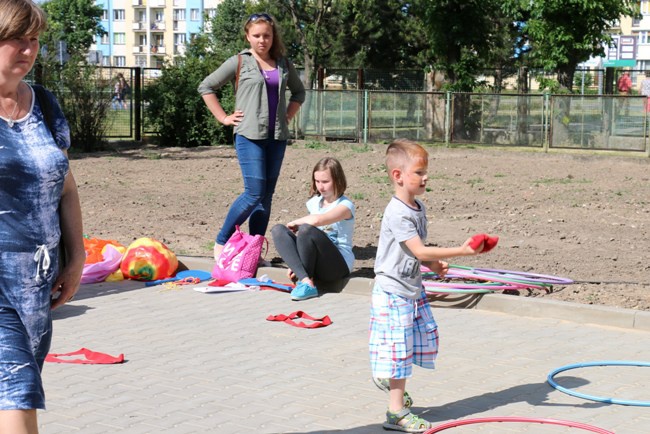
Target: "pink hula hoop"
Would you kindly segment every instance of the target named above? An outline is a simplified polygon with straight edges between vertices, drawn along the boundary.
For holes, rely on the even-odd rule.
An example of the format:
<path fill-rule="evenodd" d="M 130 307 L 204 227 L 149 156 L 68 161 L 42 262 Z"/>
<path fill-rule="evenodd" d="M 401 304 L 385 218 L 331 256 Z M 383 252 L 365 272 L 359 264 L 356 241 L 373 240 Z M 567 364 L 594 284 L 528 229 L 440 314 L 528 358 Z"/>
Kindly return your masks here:
<path fill-rule="evenodd" d="M 608 430 L 583 423 L 563 420 L 539 418 L 519 417 L 483 417 L 485 418 L 480 418 L 460 420 L 444 423 L 424 432 L 424 434 L 433 434 L 450 428 L 473 424 L 499 422 L 516 422 L 533 423 L 557 425 L 581 429 L 583 430 L 601 434 L 616 434 L 613 432 Z"/>
<path fill-rule="evenodd" d="M 453 278 L 460 278 L 478 280 L 501 283 L 511 285 L 511 289 L 518 289 L 516 288 L 525 289 L 529 288 L 534 289 L 543 289 L 546 287 L 544 285 L 531 282 L 517 282 L 503 278 L 496 277 L 496 276 L 474 273 L 466 273 L 454 271 Z"/>

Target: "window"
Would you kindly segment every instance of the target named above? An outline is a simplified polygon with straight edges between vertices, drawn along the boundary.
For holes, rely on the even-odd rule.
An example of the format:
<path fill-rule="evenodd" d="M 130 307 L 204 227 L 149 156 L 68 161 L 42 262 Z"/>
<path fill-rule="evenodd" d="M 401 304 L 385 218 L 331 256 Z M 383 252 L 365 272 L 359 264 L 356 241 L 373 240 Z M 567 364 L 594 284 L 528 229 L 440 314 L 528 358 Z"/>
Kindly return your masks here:
<path fill-rule="evenodd" d="M 642 0 L 640 6 L 640 11 L 642 15 L 650 15 L 650 0 Z"/>
<path fill-rule="evenodd" d="M 184 33 L 177 33 L 175 34 L 174 35 L 174 45 L 185 45 L 186 41 L 186 34 Z"/>
<path fill-rule="evenodd" d="M 113 17 L 114 21 L 124 21 L 125 19 L 125 10 L 123 9 L 115 9 L 113 12 Z"/>
<path fill-rule="evenodd" d="M 216 17 L 216 12 L 217 12 L 215 8 L 209 8 L 205 10 L 206 14 L 206 16 L 210 19 Z"/>
<path fill-rule="evenodd" d="M 638 34 L 638 41 L 639 45 L 646 45 L 649 43 L 648 36 L 648 32 L 646 31 L 640 31 Z"/>
<path fill-rule="evenodd" d="M 160 22 L 164 21 L 164 15 L 162 11 L 156 11 L 155 14 L 155 20 L 156 22 Z"/>
<path fill-rule="evenodd" d="M 102 66 L 111 66 L 110 63 L 110 56 L 103 56 L 102 59 Z"/>
<path fill-rule="evenodd" d="M 147 63 L 146 56 L 135 56 L 135 62 L 136 66 L 143 67 L 147 67 Z"/>
<path fill-rule="evenodd" d="M 102 34 L 101 40 L 101 44 L 107 45 L 110 44 L 109 35 L 107 34 L 103 35 Z"/>
<path fill-rule="evenodd" d="M 193 21 L 199 21 L 200 17 L 199 13 L 199 9 L 190 9 L 190 20 Z"/>
<path fill-rule="evenodd" d="M 102 12 L 102 17 L 101 19 L 105 21 L 108 21 L 109 17 L 109 13 L 108 10 L 104 9 Z"/>
<path fill-rule="evenodd" d="M 126 66 L 126 57 L 124 56 L 114 56 L 114 66 Z"/>
<path fill-rule="evenodd" d="M 125 43 L 125 33 L 114 33 L 113 43 L 116 45 L 124 45 Z"/>
<path fill-rule="evenodd" d="M 186 19 L 186 10 L 184 9 L 174 9 L 174 13 L 173 11 L 174 16 L 174 20 L 179 21 L 185 21 Z"/>

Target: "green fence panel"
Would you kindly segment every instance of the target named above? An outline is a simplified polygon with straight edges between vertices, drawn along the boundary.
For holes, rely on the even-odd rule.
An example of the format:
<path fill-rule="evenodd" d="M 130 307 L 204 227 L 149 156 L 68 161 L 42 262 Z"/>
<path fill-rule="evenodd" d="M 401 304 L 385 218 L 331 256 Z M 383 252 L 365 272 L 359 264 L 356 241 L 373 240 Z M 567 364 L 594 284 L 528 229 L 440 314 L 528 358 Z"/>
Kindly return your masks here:
<path fill-rule="evenodd" d="M 363 92 L 361 91 L 308 90 L 305 101 L 300 110 L 298 123 L 303 136 L 315 136 L 322 139 L 351 140 L 356 141 L 360 140 L 363 117 Z"/>
<path fill-rule="evenodd" d="M 647 139 L 646 135 L 648 115 L 645 108 L 645 97 L 593 96 L 555 95 L 551 97 L 550 134 L 550 148 L 603 150 L 645 151 Z"/>
<path fill-rule="evenodd" d="M 452 127 L 451 136 L 451 141 L 457 143 L 477 143 L 489 145 L 510 146 L 521 146 L 542 147 L 544 139 L 544 95 L 514 94 L 489 94 L 453 93 L 451 100 L 452 107 L 450 123 Z"/>

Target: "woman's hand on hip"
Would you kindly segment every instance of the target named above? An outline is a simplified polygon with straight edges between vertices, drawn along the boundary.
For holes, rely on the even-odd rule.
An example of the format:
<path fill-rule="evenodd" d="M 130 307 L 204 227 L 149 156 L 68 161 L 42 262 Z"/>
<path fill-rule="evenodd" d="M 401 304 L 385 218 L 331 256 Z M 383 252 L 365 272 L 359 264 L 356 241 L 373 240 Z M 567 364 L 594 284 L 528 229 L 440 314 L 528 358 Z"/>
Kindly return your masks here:
<path fill-rule="evenodd" d="M 236 110 L 235 112 L 231 114 L 224 117 L 221 123 L 224 125 L 229 126 L 237 126 L 242 120 L 244 116 L 243 111 L 239 110 Z"/>

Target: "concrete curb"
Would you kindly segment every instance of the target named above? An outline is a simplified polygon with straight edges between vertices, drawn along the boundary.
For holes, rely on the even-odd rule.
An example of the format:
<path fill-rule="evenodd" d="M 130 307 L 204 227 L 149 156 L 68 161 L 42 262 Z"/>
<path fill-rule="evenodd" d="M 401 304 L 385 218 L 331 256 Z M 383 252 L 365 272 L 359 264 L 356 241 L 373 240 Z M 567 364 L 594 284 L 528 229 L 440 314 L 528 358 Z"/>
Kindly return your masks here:
<path fill-rule="evenodd" d="M 432 306 L 442 308 L 456 308 L 473 309 L 503 313 L 511 315 L 540 318 L 549 318 L 563 320 L 585 324 L 591 324 L 644 331 L 650 331 L 650 312 L 596 305 L 587 305 L 578 303 L 536 298 L 514 296 L 499 294 L 473 295 L 451 295 L 430 296 Z M 374 279 L 357 277 L 346 281 L 340 290 L 348 294 L 364 296 L 370 296 Z M 212 258 L 196 257 L 178 257 L 181 269 L 198 269 L 211 271 L 214 262 Z M 259 267 L 257 276 L 266 275 L 273 280 L 281 282 L 287 281 L 286 269 L 277 267 Z"/>

